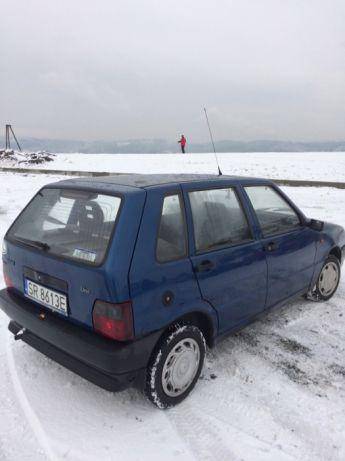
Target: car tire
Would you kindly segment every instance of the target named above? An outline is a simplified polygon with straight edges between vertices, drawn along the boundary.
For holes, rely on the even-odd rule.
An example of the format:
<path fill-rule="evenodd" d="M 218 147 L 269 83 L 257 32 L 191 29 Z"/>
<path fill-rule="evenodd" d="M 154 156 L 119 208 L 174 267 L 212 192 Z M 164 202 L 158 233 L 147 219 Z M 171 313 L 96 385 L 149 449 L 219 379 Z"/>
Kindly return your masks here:
<path fill-rule="evenodd" d="M 185 399 L 194 387 L 200 375 L 203 366 L 206 349 L 206 344 L 204 336 L 200 329 L 193 325 L 174 325 L 169 331 L 161 340 L 155 350 L 151 358 L 146 377 L 145 393 L 149 400 L 158 407 L 162 409 L 173 407 Z"/>
<path fill-rule="evenodd" d="M 326 301 L 330 299 L 335 293 L 338 287 L 340 279 L 341 271 L 340 263 L 338 259 L 334 256 L 330 254 L 326 260 L 321 270 L 316 283 L 309 297 L 310 298 L 315 301 Z"/>

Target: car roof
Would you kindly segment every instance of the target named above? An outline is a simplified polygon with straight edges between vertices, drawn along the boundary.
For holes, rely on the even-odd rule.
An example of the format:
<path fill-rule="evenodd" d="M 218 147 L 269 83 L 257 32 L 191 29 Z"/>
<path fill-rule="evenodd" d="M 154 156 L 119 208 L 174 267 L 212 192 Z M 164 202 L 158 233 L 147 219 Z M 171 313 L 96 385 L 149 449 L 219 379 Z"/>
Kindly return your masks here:
<path fill-rule="evenodd" d="M 60 181 L 54 185 L 73 187 L 89 187 L 96 188 L 97 186 L 106 185 L 108 190 L 112 185 L 116 191 L 116 186 L 124 186 L 128 188 L 142 189 L 173 184 L 177 184 L 195 182 L 204 182 L 207 184 L 226 181 L 230 181 L 235 184 L 255 184 L 263 182 L 267 184 L 272 181 L 266 179 L 249 177 L 225 175 L 186 174 L 112 174 L 104 176 L 98 176 L 77 178 Z"/>

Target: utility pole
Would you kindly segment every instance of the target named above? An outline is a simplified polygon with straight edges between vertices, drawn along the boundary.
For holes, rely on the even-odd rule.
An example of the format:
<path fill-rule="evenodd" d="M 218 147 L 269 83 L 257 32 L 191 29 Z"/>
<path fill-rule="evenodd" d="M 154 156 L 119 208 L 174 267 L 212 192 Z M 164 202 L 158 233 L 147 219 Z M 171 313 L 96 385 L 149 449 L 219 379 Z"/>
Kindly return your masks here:
<path fill-rule="evenodd" d="M 19 151 L 21 152 L 22 150 L 20 145 L 18 141 L 12 128 L 11 124 L 6 124 L 5 129 L 5 138 L 6 150 L 10 150 L 11 149 L 10 140 L 10 133 L 12 133 L 12 135 L 17 145 Z"/>
<path fill-rule="evenodd" d="M 5 145 L 6 143 L 5 148 L 6 150 L 10 149 L 10 145 L 9 130 L 9 126 L 11 126 L 6 124 L 5 131 Z"/>

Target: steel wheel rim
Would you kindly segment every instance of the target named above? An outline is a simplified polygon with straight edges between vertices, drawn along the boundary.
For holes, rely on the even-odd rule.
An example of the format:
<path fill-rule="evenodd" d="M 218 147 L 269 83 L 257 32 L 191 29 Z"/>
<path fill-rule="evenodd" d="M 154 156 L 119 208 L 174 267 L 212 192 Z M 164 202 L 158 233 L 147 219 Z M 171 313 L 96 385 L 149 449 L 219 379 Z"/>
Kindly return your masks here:
<path fill-rule="evenodd" d="M 319 278 L 319 285 L 318 287 L 321 294 L 326 297 L 333 293 L 337 287 L 339 280 L 339 269 L 337 264 L 333 262 L 326 263 L 321 272 Z"/>
<path fill-rule="evenodd" d="M 191 338 L 185 338 L 178 342 L 169 353 L 164 364 L 162 374 L 162 386 L 165 393 L 171 397 L 177 397 L 187 390 L 192 383 L 197 373 L 200 362 L 200 348 L 197 342 Z"/>

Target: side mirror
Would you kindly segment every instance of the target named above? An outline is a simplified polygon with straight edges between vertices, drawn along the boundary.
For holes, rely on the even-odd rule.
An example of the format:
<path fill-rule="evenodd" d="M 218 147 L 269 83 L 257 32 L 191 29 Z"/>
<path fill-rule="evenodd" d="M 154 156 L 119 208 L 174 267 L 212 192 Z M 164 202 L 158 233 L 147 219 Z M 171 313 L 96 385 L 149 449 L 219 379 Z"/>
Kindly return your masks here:
<path fill-rule="evenodd" d="M 322 231 L 324 227 L 324 222 L 320 220 L 312 219 L 310 219 L 308 223 L 308 226 L 312 229 L 316 231 Z"/>

